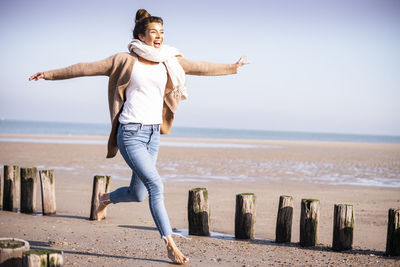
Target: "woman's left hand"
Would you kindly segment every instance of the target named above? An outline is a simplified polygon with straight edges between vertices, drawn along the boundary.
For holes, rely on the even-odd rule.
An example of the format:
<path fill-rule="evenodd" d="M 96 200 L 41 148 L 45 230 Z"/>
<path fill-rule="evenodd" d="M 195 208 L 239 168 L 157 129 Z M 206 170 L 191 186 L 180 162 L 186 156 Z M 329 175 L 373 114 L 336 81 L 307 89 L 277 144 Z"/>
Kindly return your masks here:
<path fill-rule="evenodd" d="M 35 74 L 30 77 L 29 80 L 30 81 L 34 80 L 37 81 L 40 79 L 45 79 L 45 77 L 44 72 L 39 72 Z"/>
<path fill-rule="evenodd" d="M 238 69 L 244 65 L 250 64 L 250 63 L 249 61 L 245 61 L 246 56 L 242 56 L 236 63 L 237 69 Z"/>

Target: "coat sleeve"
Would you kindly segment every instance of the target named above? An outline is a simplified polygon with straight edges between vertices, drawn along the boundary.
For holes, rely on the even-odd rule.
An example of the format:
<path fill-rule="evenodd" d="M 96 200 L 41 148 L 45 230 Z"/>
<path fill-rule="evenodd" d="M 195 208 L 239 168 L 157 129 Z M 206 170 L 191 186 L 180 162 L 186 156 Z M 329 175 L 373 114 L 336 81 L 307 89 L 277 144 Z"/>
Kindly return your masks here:
<path fill-rule="evenodd" d="M 211 76 L 234 74 L 238 73 L 237 72 L 237 68 L 236 64 L 224 64 L 208 62 L 198 61 L 192 61 L 180 56 L 177 56 L 178 60 L 180 64 L 184 70 L 186 74 L 192 75 Z"/>
<path fill-rule="evenodd" d="M 79 63 L 63 68 L 48 71 L 44 72 L 44 78 L 47 80 L 59 80 L 79 77 L 86 76 L 109 76 L 111 72 L 113 65 L 114 59 L 116 55 L 114 55 L 99 61 L 84 63 Z"/>

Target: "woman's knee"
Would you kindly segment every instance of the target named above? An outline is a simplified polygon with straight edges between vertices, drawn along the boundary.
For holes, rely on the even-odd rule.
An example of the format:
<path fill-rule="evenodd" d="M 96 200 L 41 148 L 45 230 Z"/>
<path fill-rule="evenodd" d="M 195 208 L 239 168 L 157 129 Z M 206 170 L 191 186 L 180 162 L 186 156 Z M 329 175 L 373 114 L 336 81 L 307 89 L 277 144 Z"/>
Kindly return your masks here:
<path fill-rule="evenodd" d="M 164 186 L 160 178 L 149 183 L 149 194 L 154 195 L 163 195 L 164 187 Z"/>
<path fill-rule="evenodd" d="M 139 202 L 143 202 L 147 194 L 146 190 L 145 192 L 141 191 L 142 192 L 138 192 L 137 195 L 137 201 Z"/>
<path fill-rule="evenodd" d="M 130 188 L 129 189 L 129 194 L 131 201 L 136 202 L 143 202 L 147 194 L 147 190 L 137 190 Z"/>

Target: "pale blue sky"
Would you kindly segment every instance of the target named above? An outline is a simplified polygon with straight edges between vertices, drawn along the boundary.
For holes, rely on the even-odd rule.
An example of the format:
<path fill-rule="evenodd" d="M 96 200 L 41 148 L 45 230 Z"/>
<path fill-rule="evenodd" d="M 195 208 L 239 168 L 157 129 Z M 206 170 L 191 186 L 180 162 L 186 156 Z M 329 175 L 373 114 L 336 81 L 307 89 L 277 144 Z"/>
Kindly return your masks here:
<path fill-rule="evenodd" d="M 187 76 L 189 99 L 181 103 L 173 125 L 180 126 L 346 133 L 358 133 L 400 135 L 400 1 L 394 0 L 276 1 L 117 1 L 72 0 L 68 1 L 39 0 L 35 1 L 0 1 L 1 60 L 0 65 L 0 118 L 8 119 L 108 123 L 109 119 L 107 101 L 107 77 L 92 77 L 58 81 L 28 82 L 28 77 L 33 73 L 66 66 L 79 62 L 98 60 L 118 52 L 126 51 L 133 27 L 134 14 L 138 8 L 146 8 L 151 14 L 163 17 L 167 44 L 177 47 L 188 59 L 232 63 L 246 54 L 251 64 L 242 68 L 238 75 L 219 77 L 205 77 Z"/>

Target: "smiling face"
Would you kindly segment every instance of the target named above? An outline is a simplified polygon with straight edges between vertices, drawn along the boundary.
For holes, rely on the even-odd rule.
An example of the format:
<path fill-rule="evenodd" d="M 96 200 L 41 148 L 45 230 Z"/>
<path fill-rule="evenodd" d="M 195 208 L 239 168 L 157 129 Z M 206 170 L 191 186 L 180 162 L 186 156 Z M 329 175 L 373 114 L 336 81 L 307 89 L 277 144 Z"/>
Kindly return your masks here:
<path fill-rule="evenodd" d="M 153 47 L 157 49 L 160 49 L 162 44 L 164 40 L 164 32 L 162 24 L 154 22 L 155 23 L 149 23 L 147 28 L 145 32 L 145 35 L 139 34 L 139 38 L 140 40 L 148 45 Z"/>

